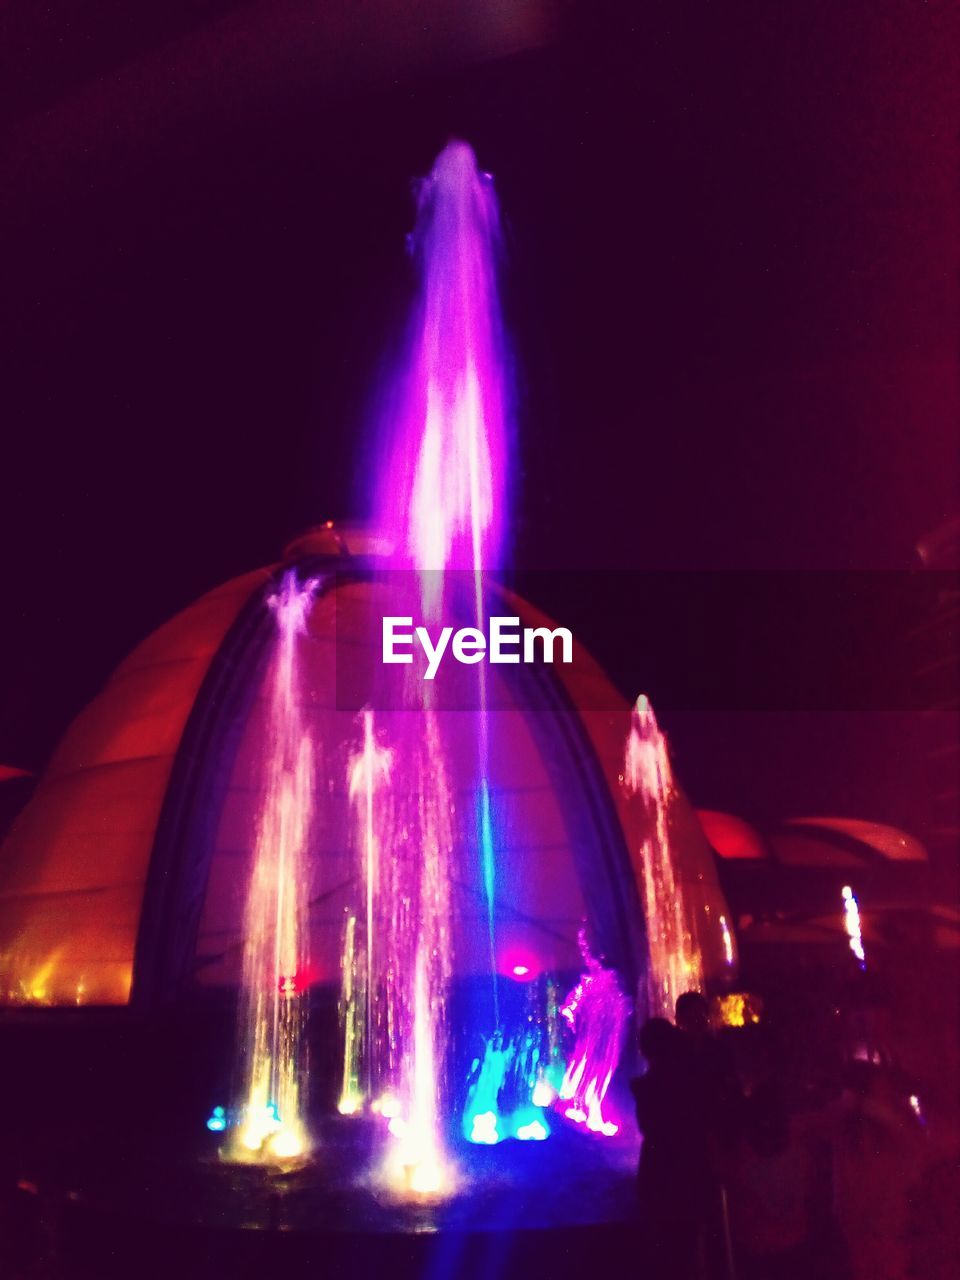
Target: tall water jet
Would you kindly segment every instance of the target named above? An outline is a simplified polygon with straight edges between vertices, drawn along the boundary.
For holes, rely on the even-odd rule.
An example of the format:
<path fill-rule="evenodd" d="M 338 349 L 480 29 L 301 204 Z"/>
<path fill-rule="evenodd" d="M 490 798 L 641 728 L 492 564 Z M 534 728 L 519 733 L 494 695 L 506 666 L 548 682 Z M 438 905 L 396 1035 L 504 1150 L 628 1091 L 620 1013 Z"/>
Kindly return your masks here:
<path fill-rule="evenodd" d="M 475 625 L 481 629 L 484 612 L 484 572 L 500 564 L 506 523 L 508 380 L 496 272 L 500 220 L 491 177 L 480 172 L 470 146 L 454 140 L 440 153 L 428 178 L 420 185 L 417 222 L 412 241 L 422 275 L 412 348 L 411 371 L 400 411 L 388 509 L 402 560 L 420 571 L 422 604 L 427 618 L 438 618 L 442 610 L 445 570 L 468 571 L 472 580 L 472 608 Z M 486 898 L 494 1021 L 499 1030 L 499 1005 L 495 929 L 495 853 L 489 782 L 489 738 L 485 666 L 477 667 L 478 723 L 478 827 L 482 881 Z"/>
<path fill-rule="evenodd" d="M 297 658 L 298 638 L 303 635 L 317 582 L 298 583 L 294 572 L 285 573 L 277 593 L 268 600 L 278 629 L 267 675 L 268 731 L 262 795 L 244 917 L 244 943 L 240 1016 L 242 1081 L 237 1109 L 239 1126 L 228 1152 L 235 1158 L 271 1161 L 292 1160 L 308 1151 L 308 1136 L 304 1116 L 306 1068 L 304 1029 L 308 964 L 307 893 L 308 880 L 307 853 L 313 817 L 314 757 L 312 741 L 302 721 Z"/>
<path fill-rule="evenodd" d="M 703 986 L 702 958 L 695 933 L 694 914 L 687 902 L 670 833 L 670 807 L 675 793 L 667 746 L 648 698 L 642 694 L 634 706 L 626 750 L 623 780 L 624 789 L 642 806 L 645 835 L 639 853 L 642 866 L 642 896 L 647 929 L 649 957 L 647 992 L 650 1014 L 672 1019 L 677 998 L 685 991 Z"/>
<path fill-rule="evenodd" d="M 365 1101 L 373 1102 L 378 1075 L 377 1066 L 378 1037 L 376 1028 L 377 996 L 387 976 L 376 967 L 380 960 L 376 926 L 387 903 L 380 903 L 384 873 L 381 867 L 384 838 L 389 839 L 390 817 L 382 802 L 384 791 L 389 785 L 394 754 L 377 743 L 373 710 L 367 707 L 362 714 L 362 747 L 351 757 L 348 769 L 348 794 L 354 808 L 357 840 L 362 866 L 362 935 L 357 945 L 357 915 L 350 914 L 346 923 L 342 969 L 341 1016 L 344 1040 L 344 1064 L 343 1085 L 338 1106 L 341 1114 L 354 1114 Z"/>
<path fill-rule="evenodd" d="M 419 885 L 420 923 L 414 965 L 413 1053 L 408 1082 L 409 1118 L 398 1165 L 407 1172 L 413 1192 L 431 1194 L 441 1191 L 448 1176 L 445 1165 L 439 1104 L 442 1096 L 446 1023 L 446 994 L 452 970 L 450 921 L 451 893 L 449 861 L 454 847 L 447 791 L 434 716 L 427 710 L 425 756 L 421 765 L 440 782 L 431 796 L 422 790 L 419 799 L 422 846 Z"/>
<path fill-rule="evenodd" d="M 382 528 L 394 535 L 396 561 L 407 567 L 441 574 L 448 569 L 473 571 L 496 566 L 503 551 L 505 525 L 508 392 L 496 276 L 499 218 L 491 177 L 480 172 L 470 146 L 454 140 L 440 153 L 429 176 L 419 184 L 416 227 L 410 240 L 420 273 L 420 287 L 413 323 L 407 367 L 398 382 L 391 424 L 392 446 L 381 481 L 377 507 Z"/>
<path fill-rule="evenodd" d="M 439 155 L 429 176 L 420 184 L 416 225 L 411 241 L 421 276 L 406 368 L 398 383 L 391 425 L 392 443 L 378 498 L 380 526 L 392 538 L 396 567 L 415 571 L 420 611 L 428 621 L 442 621 L 451 604 L 450 573 L 465 574 L 470 584 L 470 608 L 479 627 L 484 614 L 484 572 L 498 564 L 503 548 L 505 522 L 507 387 L 496 282 L 498 216 L 492 181 L 479 171 L 472 150 L 463 142 L 451 142 Z M 437 1190 L 443 1165 L 440 1114 L 445 1043 L 445 989 L 451 969 L 451 859 L 454 843 L 453 808 L 439 719 L 428 687 L 411 671 L 406 705 L 410 712 L 394 746 L 403 765 L 399 788 L 412 810 L 404 823 L 398 813 L 390 863 L 399 905 L 390 928 L 387 966 L 395 975 L 405 972 L 402 959 L 415 937 L 411 990 L 397 979 L 387 994 L 392 1027 L 402 1038 L 399 1090 L 404 1111 L 391 1119 L 391 1131 L 402 1136 L 402 1162 L 413 1190 Z M 495 952 L 495 854 L 488 773 L 489 745 L 485 672 L 477 668 L 476 792 L 482 881 L 486 898 L 495 1022 L 499 1022 Z M 404 908 L 414 913 L 406 924 L 400 923 Z"/>
<path fill-rule="evenodd" d="M 353 1115 L 359 1111 L 364 1101 L 361 1080 L 364 1043 L 364 1006 L 369 1007 L 366 997 L 366 988 L 361 982 L 362 969 L 359 960 L 356 935 L 357 915 L 349 912 L 346 917 L 341 958 L 341 994 L 338 1009 L 343 1045 L 343 1069 L 340 1095 L 337 1106 L 341 1115 Z"/>
<path fill-rule="evenodd" d="M 395 815 L 382 848 L 379 877 L 384 904 L 383 954 L 378 964 L 387 1032 L 380 1075 L 389 1107 L 389 1131 L 396 1141 L 388 1156 L 387 1171 L 393 1187 L 422 1196 L 440 1195 L 452 1186 L 452 1174 L 444 1143 L 444 1086 L 446 1043 L 446 998 L 452 970 L 451 863 L 454 846 L 453 807 L 435 710 L 428 705 L 412 716 L 405 712 L 399 734 L 404 769 L 391 801 Z"/>
<path fill-rule="evenodd" d="M 338 1110 L 347 1116 L 367 1106 L 387 1121 L 392 1141 L 385 1168 L 392 1189 L 430 1197 L 450 1189 L 451 1173 L 443 1142 L 443 1107 L 446 1037 L 446 997 L 452 966 L 451 894 L 450 861 L 454 846 L 453 808 L 435 710 L 428 705 L 392 717 L 393 748 L 382 745 L 373 710 L 362 712 L 362 744 L 349 760 L 348 782 L 361 875 L 358 911 L 347 915 L 342 959 L 341 1010 L 344 1050 L 343 1081 Z"/>

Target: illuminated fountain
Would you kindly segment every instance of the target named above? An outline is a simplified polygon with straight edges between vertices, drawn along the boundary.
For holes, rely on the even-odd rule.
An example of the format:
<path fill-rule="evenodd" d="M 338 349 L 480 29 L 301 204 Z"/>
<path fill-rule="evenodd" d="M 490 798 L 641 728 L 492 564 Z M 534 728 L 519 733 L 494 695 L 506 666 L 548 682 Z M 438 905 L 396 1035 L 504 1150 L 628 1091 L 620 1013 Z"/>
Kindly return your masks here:
<path fill-rule="evenodd" d="M 561 1050 L 560 1018 L 555 981 L 550 975 L 529 984 L 525 1010 L 519 1024 L 508 1031 L 501 1029 L 484 1039 L 482 1052 L 472 1061 L 461 1127 L 463 1135 L 472 1144 L 495 1145 L 509 1137 L 524 1141 L 543 1141 L 553 1132 L 547 1110 L 560 1098 L 566 1062 Z"/>
<path fill-rule="evenodd" d="M 544 973 L 525 985 L 525 998 L 504 1023 L 498 960 L 498 847 L 495 793 L 490 780 L 491 720 L 485 663 L 470 669 L 472 709 L 447 722 L 416 661 L 403 679 L 399 713 L 362 712 L 362 742 L 349 761 L 349 789 L 362 889 L 345 915 L 340 1006 L 344 1066 L 338 1108 L 343 1115 L 380 1114 L 393 1138 L 385 1163 L 392 1187 L 421 1196 L 447 1192 L 457 1179 L 445 1146 L 450 1134 L 448 1001 L 454 964 L 457 887 L 474 880 L 481 886 L 490 995 L 472 1031 L 479 1049 L 468 1071 L 460 1131 L 474 1145 L 495 1145 L 505 1138 L 539 1141 L 552 1133 L 548 1111 L 606 1137 L 618 1131 L 601 1110 L 621 1050 L 630 1007 L 614 973 L 582 950 L 587 969 L 562 1012 L 573 1029 L 564 1036 L 556 978 Z M 498 222 L 492 185 L 465 144 L 453 142 L 443 151 L 420 189 L 414 244 L 421 282 L 407 364 L 397 386 L 378 505 L 380 525 L 394 548 L 390 571 L 381 573 L 393 616 L 417 615 L 433 625 L 468 620 L 481 631 L 487 610 L 488 574 L 503 556 L 508 395 L 495 274 Z M 448 766 L 451 750 L 463 754 L 464 738 L 473 746 L 468 803 L 457 809 Z M 476 849 L 475 875 L 462 864 L 466 848 Z M 571 1063 L 564 1058 L 564 1039 L 570 1040 Z"/>
<path fill-rule="evenodd" d="M 731 972 L 736 948 L 709 845 L 672 778 L 664 742 L 645 698 L 633 712 L 578 643 L 569 662 L 537 668 L 450 664 L 453 677 L 424 682 L 423 652 L 405 669 L 384 668 L 379 625 L 389 615 L 486 632 L 491 617 L 516 614 L 535 629 L 550 621 L 503 584 L 510 405 L 495 278 L 498 229 L 493 187 L 463 143 L 451 143 L 421 186 L 413 244 L 421 276 L 413 327 L 389 419 L 390 437 L 376 472 L 374 530 L 316 527 L 285 548 L 282 568 L 268 567 L 217 588 L 144 643 L 70 732 L 50 774 L 6 843 L 0 866 L 0 988 L 51 1004 L 125 1005 L 132 998 L 147 1018 L 187 995 L 219 1015 L 240 1006 L 235 1089 L 225 1098 L 222 1059 L 203 1105 L 208 1132 L 227 1158 L 256 1166 L 211 1174 L 225 1207 L 237 1185 L 269 1196 L 268 1224 L 334 1232 L 374 1221 L 388 1231 L 525 1225 L 607 1221 L 609 1180 L 630 1184 L 637 1144 L 616 1073 L 634 1005 L 669 1014 L 679 993 Z M 113 895 L 106 914 L 97 895 L 76 894 L 77 860 L 106 813 L 123 815 L 95 871 Z M 51 892 L 23 893 L 41 863 L 63 880 Z M 220 1055 L 216 1017 L 193 1020 Z M 184 1184 L 185 1214 L 208 1201 Z M 125 821 L 140 787 L 143 814 Z M 307 1072 L 307 1012 L 315 1076 Z M 259 1166 L 280 1166 L 283 1178 L 263 1177 Z"/>
<path fill-rule="evenodd" d="M 464 142 L 451 142 L 439 156 L 430 175 L 420 184 L 417 221 L 411 242 L 421 274 L 408 364 L 396 381 L 386 463 L 381 479 L 378 508 L 379 527 L 393 536 L 395 564 L 437 575 L 423 581 L 435 600 L 446 570 L 478 571 L 495 567 L 503 549 L 506 514 L 507 427 L 508 397 L 496 277 L 496 256 L 499 233 L 497 206 L 491 178 L 479 172 L 473 152 Z"/>
<path fill-rule="evenodd" d="M 484 573 L 496 565 L 504 541 L 507 401 L 495 272 L 498 216 L 491 180 L 479 172 L 470 147 L 455 141 L 445 148 L 419 190 L 417 223 L 412 241 L 420 270 L 420 291 L 414 318 L 409 364 L 399 382 L 391 430 L 390 460 L 381 480 L 380 526 L 394 537 L 394 566 L 415 576 L 418 611 L 430 622 L 443 621 L 451 607 L 450 576 L 470 575 L 473 619 L 479 627 L 484 614 Z M 395 727 L 389 750 L 404 770 L 394 782 L 408 810 L 395 812 L 390 838 L 376 845 L 379 869 L 374 871 L 374 839 L 364 834 L 368 904 L 380 887 L 397 909 L 379 914 L 385 922 L 382 943 L 374 937 L 372 906 L 368 906 L 367 955 L 381 950 L 380 982 L 368 976 L 367 1001 L 372 1005 L 382 987 L 385 1002 L 387 1070 L 372 1066 L 379 1050 L 368 1029 L 370 1075 L 376 1073 L 391 1102 L 390 1131 L 399 1142 L 388 1164 L 414 1192 L 437 1193 L 447 1178 L 442 1133 L 446 1039 L 445 1004 L 452 963 L 450 922 L 455 824 L 441 725 L 419 671 L 410 671 L 404 699 L 408 713 Z M 489 743 L 483 666 L 477 669 L 476 781 L 495 1021 L 499 1020 L 495 950 L 494 851 L 487 768 Z"/>
<path fill-rule="evenodd" d="M 267 676 L 269 739 L 264 766 L 263 792 L 245 909 L 243 967 L 240 1007 L 240 1054 L 243 1076 L 237 1109 L 238 1127 L 227 1152 L 234 1158 L 262 1161 L 287 1161 L 304 1155 L 308 1147 L 304 1097 L 306 1070 L 304 1028 L 308 968 L 306 914 L 308 859 L 315 783 L 313 743 L 302 722 L 297 655 L 298 637 L 304 632 L 316 582 L 298 583 L 294 572 L 288 572 L 269 603 L 276 619 L 277 637 Z"/>
<path fill-rule="evenodd" d="M 348 774 L 349 796 L 354 808 L 358 846 L 362 861 L 362 931 L 360 945 L 357 940 L 357 914 L 347 914 L 341 963 L 342 983 L 340 1017 L 344 1048 L 343 1082 L 338 1107 L 341 1114 L 355 1115 L 367 1101 L 373 1103 L 380 1078 L 376 1062 L 380 1042 L 376 1025 L 378 993 L 385 977 L 374 965 L 380 957 L 378 925 L 384 911 L 390 908 L 380 897 L 388 868 L 381 870 L 383 833 L 391 828 L 392 814 L 383 806 L 390 801 L 389 784 L 393 753 L 377 745 L 373 710 L 367 709 L 362 714 L 363 737 L 361 749 L 351 758 Z M 391 956 L 391 964 L 395 966 L 399 957 Z M 390 950 L 384 945 L 385 958 Z"/>
<path fill-rule="evenodd" d="M 439 621 L 449 603 L 445 589 L 448 574 L 464 575 L 470 580 L 472 620 L 479 629 L 483 624 L 485 573 L 498 567 L 504 546 L 507 508 L 507 448 L 509 395 L 496 276 L 500 221 L 492 179 L 479 171 L 471 148 L 456 140 L 443 150 L 419 190 L 418 217 L 412 241 L 422 277 L 414 322 L 409 371 L 402 380 L 392 430 L 393 443 L 380 501 L 381 524 L 395 535 L 395 564 L 418 571 L 424 617 Z M 499 1022 L 495 926 L 495 852 L 489 781 L 489 734 L 485 664 L 477 666 L 477 815 L 485 897 L 495 1024 Z"/>
<path fill-rule="evenodd" d="M 426 708 L 421 714 L 404 717 L 395 749 L 379 748 L 375 742 L 372 712 L 365 715 L 365 748 L 353 766 L 352 781 L 367 858 L 366 883 L 369 921 L 365 944 L 365 1076 L 371 1107 L 387 1120 L 391 1140 L 385 1169 L 391 1188 L 421 1196 L 434 1196 L 450 1189 L 452 1175 L 442 1136 L 446 1037 L 446 996 L 451 974 L 450 861 L 454 844 L 451 804 L 435 716 Z M 398 756 L 404 764 L 391 775 L 402 785 L 378 789 L 383 801 L 377 806 L 376 781 Z"/>
<path fill-rule="evenodd" d="M 639 853 L 642 869 L 641 884 L 649 950 L 648 995 L 650 1015 L 672 1019 L 677 998 L 686 991 L 703 987 L 703 968 L 692 907 L 688 904 L 680 874 L 678 857 L 671 831 L 671 806 L 674 800 L 674 783 L 666 744 L 648 698 L 641 694 L 633 710 L 623 774 L 623 787 L 633 803 L 641 805 L 645 835 Z M 719 917 L 727 949 L 730 944 L 724 916 Z"/>
<path fill-rule="evenodd" d="M 261 1159 L 291 1158 L 307 1146 L 300 1099 L 306 958 L 305 901 L 318 886 L 305 860 L 316 798 L 323 794 L 323 818 L 346 823 L 344 856 L 353 860 L 340 922 L 339 1032 L 342 1052 L 337 1111 L 384 1134 L 376 1175 L 394 1193 L 420 1200 L 447 1197 L 462 1179 L 449 1147 L 458 1135 L 476 1147 L 496 1146 L 505 1139 L 539 1142 L 565 1127 L 608 1139 L 619 1131 L 605 1106 L 631 1017 L 631 1003 L 617 970 L 592 952 L 581 928 L 578 961 L 567 922 L 562 965 L 532 972 L 528 963 L 503 964 L 501 934 L 513 908 L 499 841 L 508 816 L 498 810 L 509 775 L 493 783 L 491 748 L 514 750 L 495 718 L 485 662 L 461 669 L 458 710 L 445 707 L 438 682 L 423 679 L 425 655 L 414 656 L 391 685 L 385 672 L 375 674 L 370 702 L 350 725 L 344 770 L 337 779 L 315 780 L 311 740 L 327 742 L 331 721 L 302 719 L 308 700 L 297 687 L 297 639 L 312 623 L 313 580 L 300 588 L 290 574 L 272 603 L 278 623 L 278 644 L 270 672 L 271 746 L 245 925 L 243 996 L 246 1071 L 236 1147 Z M 496 288 L 497 213 L 492 187 L 464 143 L 450 143 L 421 187 L 413 243 L 420 271 L 420 288 L 407 360 L 394 399 L 389 446 L 378 492 L 379 529 L 393 552 L 369 572 L 384 616 L 416 617 L 433 628 L 467 622 L 483 631 L 504 547 L 508 400 Z M 698 954 L 687 923 L 668 825 L 672 786 L 666 749 L 648 704 L 642 699 L 634 711 L 623 786 L 642 814 L 643 903 L 650 926 L 650 1001 L 659 1012 L 700 978 Z M 468 1000 L 454 1029 L 451 1000 Z"/>

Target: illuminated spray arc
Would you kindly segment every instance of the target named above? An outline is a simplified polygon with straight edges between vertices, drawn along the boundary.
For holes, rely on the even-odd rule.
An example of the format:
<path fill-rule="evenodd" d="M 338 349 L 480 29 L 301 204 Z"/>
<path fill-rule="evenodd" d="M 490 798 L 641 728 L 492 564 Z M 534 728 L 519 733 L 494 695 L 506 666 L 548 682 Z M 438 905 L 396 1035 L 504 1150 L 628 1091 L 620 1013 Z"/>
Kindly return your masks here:
<path fill-rule="evenodd" d="M 302 721 L 297 650 L 318 583 L 314 579 L 301 584 L 290 570 L 268 602 L 276 623 L 276 639 L 266 678 L 269 729 L 262 795 L 244 917 L 244 945 L 239 1027 L 242 1080 L 237 1109 L 239 1125 L 227 1152 L 235 1158 L 276 1162 L 296 1158 L 308 1150 L 304 1095 L 307 1072 L 304 1033 L 308 979 L 307 854 L 314 813 L 313 798 L 315 785 L 313 743 Z"/>
<path fill-rule="evenodd" d="M 694 930 L 694 917 L 686 899 L 670 834 L 670 806 L 675 792 L 667 747 L 648 697 L 641 695 L 634 706 L 626 750 L 623 783 L 626 793 L 642 806 L 644 837 L 639 853 L 642 866 L 641 885 L 649 948 L 648 995 L 650 1015 L 673 1018 L 677 997 L 686 991 L 703 987 L 702 957 Z"/>

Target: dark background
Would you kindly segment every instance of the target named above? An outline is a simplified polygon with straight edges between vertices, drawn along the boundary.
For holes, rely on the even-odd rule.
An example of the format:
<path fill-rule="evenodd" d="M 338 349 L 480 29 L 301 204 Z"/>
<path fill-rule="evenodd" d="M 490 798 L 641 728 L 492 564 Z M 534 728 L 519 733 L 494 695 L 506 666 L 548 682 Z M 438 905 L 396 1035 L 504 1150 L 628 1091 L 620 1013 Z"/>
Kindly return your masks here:
<path fill-rule="evenodd" d="M 506 228 L 505 299 L 519 374 L 514 560 L 530 570 L 916 570 L 916 543 L 957 511 L 957 103 L 951 6 L 909 0 L 575 3 L 547 0 L 483 5 L 427 0 L 111 3 L 7 1 L 0 8 L 0 82 L 7 125 L 0 162 L 2 353 L 0 760 L 39 768 L 70 718 L 136 641 L 207 588 L 277 556 L 287 536 L 325 517 L 364 513 L 377 385 L 399 335 L 411 281 L 403 243 L 412 221 L 411 183 L 452 133 L 469 139 L 497 182 Z M 924 726 L 902 705 L 800 709 L 789 689 L 765 705 L 681 707 L 663 716 L 694 801 L 769 821 L 788 812 L 826 810 L 924 828 L 929 820 Z M 643 686 L 657 699 L 657 658 L 677 651 L 677 618 L 624 590 L 620 627 L 591 628 L 590 643 L 631 697 Z M 561 615 L 592 616 L 582 572 L 551 603 Z M 863 640 L 865 667 L 882 660 L 881 630 Z M 776 646 L 776 614 L 763 633 Z"/>

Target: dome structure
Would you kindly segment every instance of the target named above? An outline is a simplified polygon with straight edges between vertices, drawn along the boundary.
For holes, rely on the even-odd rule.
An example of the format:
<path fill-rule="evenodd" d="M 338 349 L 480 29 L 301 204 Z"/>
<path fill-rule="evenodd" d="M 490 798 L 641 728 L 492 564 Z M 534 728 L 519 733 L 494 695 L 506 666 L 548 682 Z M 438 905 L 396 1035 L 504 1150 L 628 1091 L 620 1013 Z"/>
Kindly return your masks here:
<path fill-rule="evenodd" d="M 240 982 L 245 896 L 253 854 L 269 715 L 263 681 L 272 633 L 268 600 L 286 569 L 318 584 L 301 646 L 300 711 L 314 743 L 317 811 L 309 846 L 308 917 L 311 985 L 335 987 L 340 978 L 344 921 L 358 901 L 358 860 L 348 774 L 362 735 L 359 698 L 354 696 L 349 670 L 371 664 L 379 640 L 367 623 L 383 606 L 371 540 L 326 526 L 288 547 L 286 563 L 245 574 L 208 593 L 149 636 L 123 663 L 66 732 L 42 780 L 0 849 L 0 1002 L 8 1005 L 160 1007 L 206 989 L 235 989 Z M 495 879 L 487 884 L 468 755 L 456 746 L 463 707 L 445 706 L 437 714 L 446 725 L 455 868 L 453 874 L 454 974 L 465 979 L 495 969 L 514 981 L 545 973 L 577 973 L 579 930 L 587 922 L 594 945 L 630 992 L 640 989 L 649 966 L 649 899 L 650 813 L 623 784 L 632 710 L 577 641 L 571 665 L 490 669 L 489 803 L 494 817 Z M 672 784 L 665 821 L 687 929 L 703 962 L 689 984 L 717 982 L 731 969 L 732 949 L 712 853 L 691 807 Z M 531 605 L 504 591 L 501 608 L 531 627 L 547 623 Z M 401 712 L 383 708 L 382 724 Z"/>

